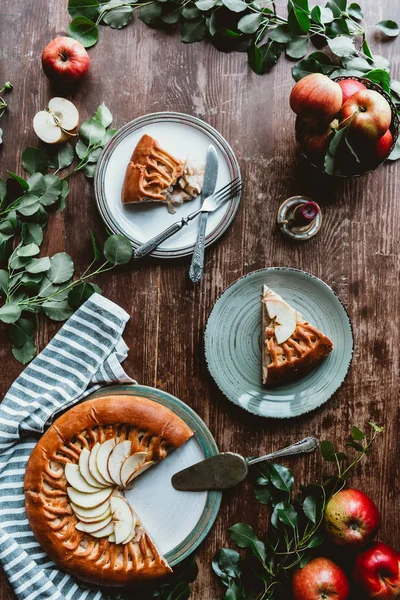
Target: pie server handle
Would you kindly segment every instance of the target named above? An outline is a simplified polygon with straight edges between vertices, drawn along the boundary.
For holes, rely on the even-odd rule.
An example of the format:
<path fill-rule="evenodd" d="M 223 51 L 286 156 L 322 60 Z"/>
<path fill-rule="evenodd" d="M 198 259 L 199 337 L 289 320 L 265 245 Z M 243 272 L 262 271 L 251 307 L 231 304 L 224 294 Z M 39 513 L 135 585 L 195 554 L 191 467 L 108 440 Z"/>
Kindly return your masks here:
<path fill-rule="evenodd" d="M 247 458 L 247 464 L 250 466 L 270 459 L 275 458 L 306 453 L 315 451 L 319 446 L 320 443 L 318 439 L 313 437 L 308 437 L 289 446 L 266 455 L 261 457 L 251 458 Z"/>

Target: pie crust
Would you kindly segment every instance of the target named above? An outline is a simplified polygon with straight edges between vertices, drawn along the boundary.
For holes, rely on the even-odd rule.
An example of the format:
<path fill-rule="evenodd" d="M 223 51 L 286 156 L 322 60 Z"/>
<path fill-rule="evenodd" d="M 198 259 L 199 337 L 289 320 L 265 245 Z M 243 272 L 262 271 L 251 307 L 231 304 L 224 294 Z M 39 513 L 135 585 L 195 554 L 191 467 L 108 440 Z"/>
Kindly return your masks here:
<path fill-rule="evenodd" d="M 53 561 L 66 571 L 84 581 L 98 585 L 111 586 L 123 586 L 132 582 L 152 579 L 170 573 L 171 569 L 164 558 L 159 552 L 151 538 L 138 521 L 133 539 L 125 544 L 116 544 L 109 541 L 107 537 L 97 538 L 76 529 L 78 522 L 67 495 L 68 484 L 65 475 L 65 464 L 78 462 L 81 451 L 86 447 L 89 451 L 98 442 L 102 443 L 113 438 L 119 442 L 127 440 L 131 441 L 132 453 L 147 452 L 150 459 L 156 462 L 164 459 L 169 451 L 179 447 L 193 435 L 193 431 L 177 415 L 167 408 L 146 398 L 126 395 L 111 396 L 86 401 L 71 409 L 58 418 L 40 439 L 30 457 L 25 476 L 25 506 L 30 525 L 38 541 Z"/>
<path fill-rule="evenodd" d="M 302 377 L 327 357 L 334 347 L 331 340 L 316 327 L 307 322 L 300 313 L 284 303 L 296 313 L 294 331 L 285 341 L 278 343 L 276 337 L 276 320 L 271 318 L 268 313 L 266 299 L 267 292 L 272 290 L 264 286 L 262 301 L 262 326 L 263 330 L 262 357 L 262 377 L 264 386 L 274 386 L 284 384 Z M 275 296 L 284 302 L 276 293 Z"/>

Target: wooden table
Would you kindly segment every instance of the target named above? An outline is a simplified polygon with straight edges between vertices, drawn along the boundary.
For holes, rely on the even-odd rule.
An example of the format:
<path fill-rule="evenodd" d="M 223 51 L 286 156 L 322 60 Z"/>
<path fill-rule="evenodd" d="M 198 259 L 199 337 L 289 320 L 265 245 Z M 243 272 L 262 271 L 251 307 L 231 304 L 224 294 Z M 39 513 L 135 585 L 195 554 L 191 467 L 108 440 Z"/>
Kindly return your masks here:
<path fill-rule="evenodd" d="M 121 32 L 102 27 L 99 44 L 90 50 L 91 66 L 88 77 L 73 98 L 84 120 L 89 117 L 103 100 L 111 109 L 116 127 L 146 113 L 166 110 L 181 111 L 200 117 L 218 129 L 230 142 L 239 160 L 246 187 L 241 207 L 228 233 L 207 253 L 205 275 L 200 287 L 187 281 L 187 262 L 141 262 L 99 278 L 104 295 L 119 303 L 131 315 L 124 337 L 131 350 L 124 369 L 141 383 L 166 390 L 192 406 L 210 427 L 220 448 L 248 455 L 262 454 L 312 434 L 341 443 L 353 424 L 361 426 L 371 418 L 387 428 L 370 461 L 363 464 L 353 482 L 374 498 L 384 515 L 380 538 L 387 543 L 400 546 L 400 524 L 394 509 L 400 493 L 400 477 L 398 456 L 399 422 L 400 238 L 400 163 L 387 165 L 374 174 L 352 181 L 334 183 L 319 177 L 306 166 L 294 144 L 294 118 L 288 106 L 292 64 L 283 58 L 269 75 L 257 76 L 247 67 L 245 54 L 222 54 L 206 43 L 183 45 L 177 35 L 153 30 L 136 20 Z M 355 339 L 354 361 L 344 385 L 324 407 L 294 420 L 281 421 L 258 418 L 233 405 L 219 391 L 207 371 L 203 349 L 203 334 L 208 315 L 218 295 L 239 276 L 263 267 L 280 265 L 301 268 L 325 280 L 340 296 L 351 316 Z M 40 67 L 40 52 L 51 39 L 66 32 L 69 21 L 65 2 L 2 0 L 0 23 L 2 50 L 0 82 L 10 80 L 14 85 L 8 114 L 1 120 L 5 141 L 0 150 L 2 177 L 8 168 L 22 175 L 21 152 L 26 146 L 39 144 L 31 126 L 34 113 L 45 107 L 53 92 Z M 92 184 L 80 174 L 72 179 L 67 211 L 52 213 L 42 249 L 45 253 L 68 252 L 74 259 L 78 273 L 83 271 L 91 256 L 88 228 L 104 238 L 103 225 L 96 208 Z M 192 595 L 193 599 L 216 600 L 222 591 L 209 566 L 217 548 L 228 545 L 227 527 L 243 520 L 262 532 L 267 526 L 267 509 L 254 501 L 251 486 L 245 483 L 225 496 L 215 527 L 196 555 L 201 571 Z M 323 205 L 324 228 L 314 240 L 302 245 L 289 244 L 274 228 L 275 211 L 283 199 L 302 192 Z M 4 328 L 0 328 L 1 399 L 22 369 L 13 358 Z M 362 0 L 369 24 L 384 18 L 400 19 L 398 0 Z M 321 476 L 322 460 L 317 454 L 283 462 L 292 467 L 298 483 Z M 371 31 L 374 51 L 391 59 L 393 76 L 400 78 L 399 42 L 384 43 Z M 60 326 L 43 318 L 37 342 L 41 349 L 49 342 Z M 14 597 L 4 575 L 0 579 L 0 600 Z"/>

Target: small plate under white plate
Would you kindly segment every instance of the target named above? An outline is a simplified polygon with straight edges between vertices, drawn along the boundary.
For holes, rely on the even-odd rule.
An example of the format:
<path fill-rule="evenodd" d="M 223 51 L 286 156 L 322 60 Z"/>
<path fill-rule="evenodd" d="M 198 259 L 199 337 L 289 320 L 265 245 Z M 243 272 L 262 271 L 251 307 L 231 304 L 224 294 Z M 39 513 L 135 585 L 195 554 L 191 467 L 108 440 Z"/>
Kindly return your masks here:
<path fill-rule="evenodd" d="M 186 114 L 170 112 L 152 113 L 139 118 L 123 126 L 112 138 L 103 151 L 98 161 L 95 178 L 95 194 L 99 211 L 108 228 L 113 232 L 125 235 L 135 248 L 164 230 L 168 226 L 201 207 L 200 197 L 176 207 L 176 214 L 172 215 L 168 212 L 166 204 L 150 203 L 139 205 L 123 205 L 121 201 L 121 193 L 127 165 L 137 143 L 143 134 L 149 134 L 157 140 L 161 146 L 178 158 L 184 160 L 190 155 L 198 165 L 205 164 L 208 145 L 213 144 L 217 151 L 219 168 L 216 191 L 240 175 L 240 169 L 233 151 L 227 141 L 211 126 L 197 118 Z M 152 256 L 162 258 L 171 258 L 191 255 L 197 238 L 198 226 L 198 218 L 196 218 L 175 235 L 165 241 L 153 252 Z M 240 195 L 209 215 L 206 232 L 206 247 L 217 240 L 229 226 L 235 216 L 240 200 Z"/>
<path fill-rule="evenodd" d="M 174 489 L 170 479 L 177 472 L 219 452 L 212 435 L 200 417 L 187 405 L 175 397 L 161 390 L 146 386 L 127 384 L 103 388 L 91 394 L 90 399 L 112 395 L 128 395 L 144 397 L 165 406 L 174 412 L 189 425 L 195 435 L 180 448 L 170 453 L 166 459 L 153 467 L 137 479 L 132 489 L 125 492 L 126 497 L 168 563 L 172 567 L 190 555 L 205 538 L 210 530 L 217 516 L 221 501 L 221 491 L 197 492 L 182 492 Z"/>
<path fill-rule="evenodd" d="M 317 277 L 297 269 L 278 267 L 254 271 L 237 280 L 226 289 L 216 302 L 209 317 L 205 334 L 205 347 L 207 363 L 211 374 L 221 390 L 231 401 L 258 416 L 284 418 L 294 417 L 315 409 L 328 400 L 343 382 L 351 363 L 353 352 L 353 340 L 351 323 L 343 304 L 331 288 Z M 262 326 L 261 295 L 263 283 L 269 286 L 302 314 L 310 323 L 315 325 L 333 341 L 334 349 L 322 363 L 301 379 L 285 385 L 269 388 L 262 386 L 261 351 Z"/>

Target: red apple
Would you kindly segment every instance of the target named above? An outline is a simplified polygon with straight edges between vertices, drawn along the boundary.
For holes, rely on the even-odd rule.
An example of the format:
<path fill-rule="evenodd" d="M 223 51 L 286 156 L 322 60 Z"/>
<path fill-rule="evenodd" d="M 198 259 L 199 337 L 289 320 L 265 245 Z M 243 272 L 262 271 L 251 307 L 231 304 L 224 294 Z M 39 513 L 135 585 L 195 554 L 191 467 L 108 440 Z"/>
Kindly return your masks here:
<path fill-rule="evenodd" d="M 290 105 L 292 109 L 301 119 L 316 123 L 330 123 L 340 110 L 342 105 L 342 91 L 339 85 L 328 77 L 320 73 L 315 73 L 307 76 L 298 81 L 292 90 L 290 97 Z"/>
<path fill-rule="evenodd" d="M 391 121 L 391 109 L 385 98 L 379 92 L 372 90 L 367 89 L 356 92 L 343 104 L 340 114 L 341 127 L 348 125 L 352 134 L 361 140 L 370 141 L 374 142 L 379 138 L 384 135 L 389 128 Z"/>
<path fill-rule="evenodd" d="M 338 129 L 339 123 L 337 119 L 336 119 L 327 126 L 317 128 L 307 123 L 302 136 L 302 145 L 308 157 L 317 159 L 321 158 L 325 155 L 334 131 Z"/>
<path fill-rule="evenodd" d="M 358 91 L 362 89 L 367 89 L 365 85 L 358 81 L 353 79 L 345 79 L 338 82 L 338 85 L 342 88 L 343 101 L 342 99 L 343 104 L 354 94 Z"/>
<path fill-rule="evenodd" d="M 375 153 L 376 157 L 380 162 L 386 159 L 390 152 L 393 142 L 393 137 L 389 129 L 384 135 L 377 140 L 375 148 Z"/>
<path fill-rule="evenodd" d="M 367 595 L 368 598 L 376 598 L 382 600 L 391 600 L 400 598 L 400 554 L 390 547 L 383 543 L 378 542 L 359 555 L 356 560 L 353 573 L 354 580 Z"/>
<path fill-rule="evenodd" d="M 349 596 L 349 584 L 346 576 L 342 569 L 329 559 L 320 557 L 312 560 L 304 567 L 295 572 L 292 579 L 292 600 L 346 600 Z"/>
<path fill-rule="evenodd" d="M 380 523 L 380 515 L 378 509 L 373 501 L 365 494 L 359 490 L 351 489 L 345 489 L 334 495 L 328 503 L 324 514 L 325 527 L 328 535 L 334 543 L 340 546 L 346 546 L 359 547 L 365 545 L 373 539 L 379 529 Z"/>
<path fill-rule="evenodd" d="M 89 55 L 81 43 L 69 37 L 58 37 L 49 43 L 44 49 L 42 53 L 42 66 L 45 73 L 49 79 L 58 81 L 65 84 L 70 84 L 78 82 L 88 71 L 90 63 Z"/>

